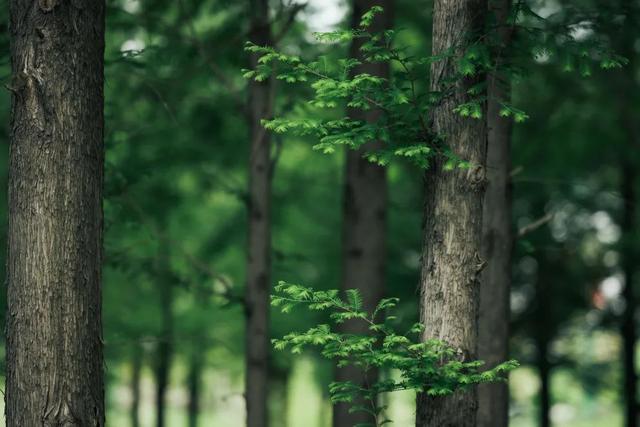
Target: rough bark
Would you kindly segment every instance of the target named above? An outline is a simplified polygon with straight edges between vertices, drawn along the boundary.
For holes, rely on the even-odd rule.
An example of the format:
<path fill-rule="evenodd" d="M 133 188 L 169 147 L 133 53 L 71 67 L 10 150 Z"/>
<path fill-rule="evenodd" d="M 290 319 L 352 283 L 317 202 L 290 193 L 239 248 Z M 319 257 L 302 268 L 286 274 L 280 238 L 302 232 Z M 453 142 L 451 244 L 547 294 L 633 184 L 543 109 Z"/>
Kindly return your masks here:
<path fill-rule="evenodd" d="M 343 204 L 342 271 L 341 289 L 358 289 L 363 297 L 363 309 L 372 312 L 384 294 L 385 274 L 386 239 L 387 183 L 385 168 L 372 163 L 363 157 L 366 151 L 381 149 L 382 141 L 373 141 L 358 150 L 348 150 L 346 157 Z M 393 0 L 353 0 L 352 26 L 357 27 L 363 14 L 375 6 L 383 6 L 384 12 L 376 17 L 370 29 L 373 33 L 383 31 L 392 26 Z M 333 427 L 349 427 L 361 423 L 373 422 L 373 416 L 364 412 L 348 413 L 352 404 L 339 403 L 333 406 Z M 366 387 L 376 382 L 377 372 L 372 370 L 365 374 L 357 367 L 350 366 L 335 369 L 335 381 L 349 381 Z M 353 70 L 354 74 L 366 73 L 383 77 L 389 77 L 389 64 L 381 63 L 371 64 L 366 62 Z M 380 110 L 363 111 L 352 109 L 347 113 L 352 119 L 374 122 L 380 118 Z M 341 332 L 351 334 L 368 334 L 368 327 L 364 322 L 355 321 L 342 324 Z M 351 47 L 350 57 L 359 58 L 363 39 L 355 39 Z M 370 406 L 370 402 L 359 402 L 358 404 Z"/>
<path fill-rule="evenodd" d="M 192 355 L 188 379 L 189 400 L 188 407 L 188 419 L 189 427 L 197 427 L 200 408 L 199 404 L 200 400 L 201 378 L 203 365 L 202 354 L 197 353 Z"/>
<path fill-rule="evenodd" d="M 434 133 L 445 138 L 445 142 L 451 151 L 472 164 L 469 169 L 446 170 L 443 155 L 434 159 L 427 174 L 427 191 L 425 209 L 424 241 L 421 280 L 421 320 L 426 326 L 424 339 L 441 339 L 459 350 L 461 359 L 468 360 L 476 358 L 478 326 L 477 322 L 480 276 L 484 263 L 481 257 L 483 195 L 486 180 L 485 175 L 487 135 L 485 122 L 486 106 L 482 105 L 483 119 L 463 118 L 452 111 L 456 106 L 469 101 L 468 89 L 482 77 L 457 79 L 456 58 L 462 54 L 469 38 L 482 30 L 488 2 L 480 0 L 435 0 L 433 15 L 433 54 L 438 55 L 453 49 L 455 55 L 434 63 L 431 70 L 431 90 L 447 94 L 432 111 Z M 477 392 L 473 389 L 465 392 L 459 392 L 447 397 L 432 398 L 421 394 L 417 400 L 416 426 L 429 426 L 476 426 Z"/>
<path fill-rule="evenodd" d="M 272 80 L 261 82 L 249 82 L 249 122 L 251 142 L 249 162 L 248 227 L 248 255 L 246 301 L 246 349 L 245 394 L 248 427 L 264 427 L 268 424 L 267 401 L 269 342 L 269 304 L 271 257 L 271 215 L 270 211 L 271 187 L 271 137 L 261 124 L 261 120 L 270 117 L 272 113 Z M 251 16 L 250 41 L 259 45 L 271 45 L 268 0 L 250 0 L 249 4 Z M 258 55 L 251 55 L 251 67 L 257 66 Z"/>
<path fill-rule="evenodd" d="M 10 0 L 10 21 L 12 74 L 12 105 L 9 180 L 8 280 L 6 418 L 7 426 L 104 426 L 104 402 L 101 300 L 103 149 L 103 90 L 104 2 L 99 0 L 73 1 L 40 0 L 36 1 Z"/>
<path fill-rule="evenodd" d="M 500 116 L 500 101 L 508 101 L 510 97 L 510 87 L 509 78 L 504 73 L 496 72 L 488 76 L 488 100 L 487 123 L 488 137 L 487 160 L 487 186 L 484 199 L 483 222 L 483 256 L 487 263 L 481 279 L 479 317 L 478 358 L 485 361 L 487 367 L 494 367 L 508 358 L 510 306 L 511 268 L 513 241 L 511 218 L 511 142 L 512 120 Z M 508 426 L 509 388 L 506 382 L 479 385 L 478 390 L 478 427 L 504 427 Z M 509 14 L 511 0 L 489 0 L 489 10 L 498 25 L 505 25 Z M 510 42 L 511 28 L 503 27 L 497 34 L 500 45 L 494 53 L 498 64 L 502 62 L 500 55 Z"/>

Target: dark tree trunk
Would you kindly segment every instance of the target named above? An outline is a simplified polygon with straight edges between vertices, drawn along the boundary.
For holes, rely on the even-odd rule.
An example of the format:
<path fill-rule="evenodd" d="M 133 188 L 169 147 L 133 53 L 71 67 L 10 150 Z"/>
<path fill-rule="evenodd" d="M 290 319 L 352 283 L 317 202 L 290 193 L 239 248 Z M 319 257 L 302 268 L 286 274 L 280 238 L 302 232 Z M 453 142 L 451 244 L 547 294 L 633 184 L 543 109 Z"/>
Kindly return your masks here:
<path fill-rule="evenodd" d="M 500 116 L 500 101 L 508 101 L 510 97 L 510 86 L 509 77 L 503 73 L 497 72 L 489 76 L 487 123 L 488 137 L 487 160 L 487 186 L 484 200 L 483 221 L 483 256 L 487 263 L 481 279 L 479 317 L 478 358 L 486 362 L 488 367 L 494 367 L 508 358 L 510 307 L 511 265 L 513 241 L 511 218 L 511 140 L 512 120 Z M 508 383 L 483 384 L 478 387 L 478 427 L 506 427 L 508 423 L 509 393 Z M 489 9 L 498 24 L 506 25 L 511 0 L 489 0 Z M 510 42 L 511 31 L 507 26 L 498 32 L 501 45 L 496 53 L 505 49 Z M 501 58 L 495 59 L 500 64 Z"/>
<path fill-rule="evenodd" d="M 157 278 L 159 284 L 161 319 L 161 334 L 158 342 L 157 353 L 156 380 L 156 427 L 163 427 L 167 424 L 165 422 L 166 404 L 165 399 L 169 381 L 173 348 L 173 312 L 172 308 L 173 292 L 173 286 L 171 274 L 167 267 L 169 260 L 168 256 L 164 256 L 159 259 L 158 275 Z"/>
<path fill-rule="evenodd" d="M 342 277 L 341 286 L 343 290 L 350 289 L 358 289 L 363 297 L 363 308 L 367 311 L 373 311 L 384 294 L 386 241 L 387 182 L 385 169 L 370 162 L 363 157 L 366 151 L 379 149 L 383 146 L 381 141 L 372 141 L 363 148 L 347 151 L 343 202 Z M 371 32 L 380 32 L 392 26 L 393 0 L 353 0 L 353 27 L 358 26 L 362 15 L 376 5 L 384 7 L 384 12 L 376 17 L 371 27 Z M 353 404 L 340 403 L 333 406 L 333 427 L 350 427 L 360 423 L 374 422 L 373 417 L 365 412 L 349 413 L 349 409 Z M 336 368 L 335 381 L 349 381 L 367 387 L 376 382 L 378 373 L 372 370 L 365 374 L 357 367 L 350 366 L 342 368 Z M 370 64 L 366 62 L 353 70 L 354 74 L 366 73 L 387 78 L 389 74 L 388 65 L 383 63 Z M 362 322 L 355 321 L 342 324 L 341 332 L 351 334 L 368 334 L 368 326 Z M 348 114 L 353 119 L 374 122 L 380 118 L 380 111 L 373 110 L 365 112 L 353 109 Z M 351 57 L 358 58 L 363 39 L 355 39 L 351 47 Z M 376 402 L 357 402 L 358 405 L 370 406 Z"/>
<path fill-rule="evenodd" d="M 621 194 L 624 202 L 621 225 L 622 229 L 622 266 L 624 281 L 623 296 L 625 303 L 621 324 L 621 333 L 623 340 L 623 394 L 625 402 L 625 427 L 638 427 L 638 376 L 635 364 L 637 335 L 636 319 L 637 303 L 635 284 L 638 261 L 637 240 L 637 195 L 638 163 L 636 154 L 640 148 L 640 137 L 634 105 L 636 99 L 633 95 L 639 90 L 636 79 L 637 67 L 636 52 L 633 44 L 637 30 L 637 8 L 632 0 L 622 0 L 622 9 L 626 15 L 624 27 L 618 43 L 618 48 L 625 57 L 629 59 L 629 63 L 624 68 L 622 77 L 618 82 L 621 127 L 625 138 L 621 151 Z"/>
<path fill-rule="evenodd" d="M 132 427 L 139 427 L 140 425 L 139 417 L 140 395 L 140 385 L 142 366 L 142 347 L 136 343 L 134 345 L 132 360 L 132 369 L 131 384 L 130 384 L 132 396 L 132 401 L 130 409 L 130 418 Z"/>
<path fill-rule="evenodd" d="M 270 135 L 261 124 L 261 120 L 272 116 L 272 80 L 263 82 L 250 81 L 249 86 L 249 122 L 251 142 L 249 161 L 249 213 L 247 284 L 246 295 L 246 354 L 245 389 L 247 420 L 247 427 L 264 427 L 268 424 L 267 399 L 269 344 L 269 307 L 271 256 L 271 215 L 270 210 L 271 188 L 271 142 Z M 251 17 L 250 40 L 257 45 L 271 45 L 268 0 L 249 0 Z M 252 54 L 250 66 L 255 67 L 259 56 Z"/>
<path fill-rule="evenodd" d="M 101 302 L 103 149 L 103 89 L 104 1 L 10 0 L 10 15 L 12 82 L 8 85 L 13 93 L 9 177 L 8 280 L 6 418 L 7 426 L 104 426 L 104 401 Z"/>
<path fill-rule="evenodd" d="M 533 309 L 534 317 L 536 321 L 533 325 L 532 334 L 537 352 L 536 364 L 540 381 L 540 390 L 538 398 L 539 420 L 540 427 L 550 427 L 551 388 L 550 390 L 551 373 L 553 366 L 549 359 L 549 348 L 554 338 L 557 334 L 557 321 L 553 317 L 553 306 L 554 298 L 552 289 L 555 278 L 550 260 L 543 255 L 539 260 L 538 275 L 536 282 L 536 292 Z"/>
<path fill-rule="evenodd" d="M 634 287 L 635 273 L 637 266 L 637 260 L 633 246 L 637 244 L 637 241 L 626 241 L 623 253 L 623 269 L 624 281 L 623 296 L 625 303 L 625 309 L 622 317 L 621 332 L 623 339 L 623 358 L 625 413 L 626 427 L 638 427 L 637 385 L 638 377 L 635 365 L 636 356 L 635 348 L 637 337 L 637 332 L 635 322 L 635 314 L 637 307 Z M 624 209 L 622 227 L 623 236 L 633 236 L 636 231 L 636 199 L 635 182 L 637 178 L 635 167 L 625 157 L 622 168 L 622 194 L 624 202 Z M 632 144 L 629 149 L 638 149 Z"/>
<path fill-rule="evenodd" d="M 538 368 L 540 380 L 539 411 L 539 423 L 540 427 L 550 427 L 551 425 L 550 417 L 551 397 L 550 390 L 551 368 L 548 358 L 548 346 L 549 342 L 546 337 L 542 337 L 537 343 L 538 351 Z"/>
<path fill-rule="evenodd" d="M 454 48 L 455 56 L 433 63 L 431 71 L 431 90 L 451 94 L 443 99 L 433 109 L 433 130 L 436 135 L 446 136 L 446 145 L 458 157 L 471 163 L 471 168 L 447 171 L 444 166 L 446 160 L 441 156 L 434 158 L 427 174 L 427 190 L 421 284 L 421 320 L 426 326 L 424 339 L 441 339 L 460 351 L 466 361 L 476 358 L 478 327 L 478 302 L 481 273 L 484 263 L 481 257 L 483 196 L 486 179 L 485 175 L 487 139 L 486 122 L 486 106 L 482 106 L 483 119 L 463 118 L 452 111 L 456 106 L 469 101 L 468 89 L 479 82 L 479 78 L 457 79 L 457 59 L 463 52 L 469 35 L 482 31 L 488 3 L 482 0 L 461 0 L 457 1 L 435 0 L 433 16 L 433 55 L 439 55 Z M 477 392 L 473 389 L 446 397 L 431 398 L 421 394 L 417 400 L 416 425 L 420 427 L 476 426 Z M 450 82 L 454 78 L 453 88 Z"/>
<path fill-rule="evenodd" d="M 201 382 L 201 378 L 203 369 L 203 362 L 201 354 L 196 353 L 192 356 L 189 374 L 188 377 L 189 401 L 188 406 L 188 417 L 189 427 L 197 427 L 198 423 Z"/>

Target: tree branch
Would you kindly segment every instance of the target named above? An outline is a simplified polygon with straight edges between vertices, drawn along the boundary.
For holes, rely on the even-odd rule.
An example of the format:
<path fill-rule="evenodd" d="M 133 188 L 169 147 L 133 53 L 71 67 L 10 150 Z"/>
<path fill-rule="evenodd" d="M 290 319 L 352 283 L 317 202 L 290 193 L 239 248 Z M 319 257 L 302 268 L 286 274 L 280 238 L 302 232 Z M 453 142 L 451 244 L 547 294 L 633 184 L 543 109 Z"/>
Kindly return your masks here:
<path fill-rule="evenodd" d="M 534 231 L 541 227 L 553 219 L 553 213 L 548 213 L 542 217 L 519 229 L 518 234 L 518 238 L 521 238 Z"/>

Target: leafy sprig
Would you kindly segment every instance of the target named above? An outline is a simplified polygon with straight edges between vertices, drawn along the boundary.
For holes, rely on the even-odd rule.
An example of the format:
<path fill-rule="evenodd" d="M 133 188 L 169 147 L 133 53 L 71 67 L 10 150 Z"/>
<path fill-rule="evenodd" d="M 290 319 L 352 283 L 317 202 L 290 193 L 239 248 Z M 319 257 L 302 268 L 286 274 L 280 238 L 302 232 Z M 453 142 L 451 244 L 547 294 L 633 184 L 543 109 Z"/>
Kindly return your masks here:
<path fill-rule="evenodd" d="M 383 298 L 371 312 L 364 311 L 361 294 L 356 289 L 348 290 L 342 295 L 336 290 L 319 291 L 299 285 L 280 282 L 276 287 L 270 303 L 286 314 L 299 305 L 311 310 L 328 312 L 333 324 L 321 324 L 302 332 L 293 332 L 272 341 L 275 348 L 279 350 L 289 349 L 293 354 L 300 354 L 306 347 L 317 347 L 325 358 L 335 360 L 340 367 L 352 365 L 359 368 L 365 378 L 368 372 L 374 369 L 396 371 L 400 374 L 398 379 L 384 379 L 368 385 L 356 384 L 352 382 L 333 382 L 329 388 L 332 403 L 344 402 L 352 404 L 352 411 L 363 411 L 369 413 L 378 425 L 390 422 L 384 414 L 385 407 L 379 407 L 377 403 L 379 394 L 407 390 L 411 390 L 433 396 L 445 396 L 458 391 L 463 391 L 476 384 L 503 380 L 506 373 L 518 366 L 516 361 L 508 361 L 490 369 L 482 370 L 483 362 L 468 359 L 457 349 L 440 340 L 422 340 L 424 326 L 416 323 L 406 331 L 399 332 L 394 329 L 394 317 L 389 313 L 399 302 L 397 298 Z M 335 326 L 347 322 L 363 322 L 369 332 L 362 334 L 340 333 Z"/>

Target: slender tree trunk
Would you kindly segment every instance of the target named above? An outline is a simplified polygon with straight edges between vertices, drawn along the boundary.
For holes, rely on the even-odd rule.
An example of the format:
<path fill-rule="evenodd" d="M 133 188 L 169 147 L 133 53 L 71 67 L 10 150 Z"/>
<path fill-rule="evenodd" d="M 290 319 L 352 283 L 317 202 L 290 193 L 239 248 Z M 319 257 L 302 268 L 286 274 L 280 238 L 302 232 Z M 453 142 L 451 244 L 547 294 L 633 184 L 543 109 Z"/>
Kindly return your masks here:
<path fill-rule="evenodd" d="M 201 380 L 203 364 L 202 355 L 196 352 L 192 357 L 188 379 L 189 396 L 188 413 L 189 427 L 197 427 L 200 407 L 199 406 L 200 398 Z"/>
<path fill-rule="evenodd" d="M 625 418 L 627 427 L 636 427 L 638 423 L 637 386 L 638 377 L 635 364 L 636 359 L 635 348 L 637 336 L 635 321 L 635 314 L 637 307 L 634 287 L 635 273 L 637 266 L 633 245 L 638 242 L 625 242 L 623 261 L 623 270 L 624 280 L 623 297 L 625 301 L 625 308 L 622 318 L 621 332 L 623 339 L 624 394 L 625 402 Z M 625 158 L 622 167 L 622 194 L 624 202 L 624 207 L 622 227 L 623 236 L 633 236 L 636 228 L 636 199 L 635 182 L 637 177 L 634 165 Z M 634 148 L 634 143 L 629 149 Z"/>
<path fill-rule="evenodd" d="M 159 271 L 158 278 L 160 297 L 161 323 L 161 335 L 158 343 L 157 352 L 158 356 L 156 370 L 156 427 L 165 427 L 166 401 L 166 391 L 168 387 L 173 347 L 173 312 L 172 308 L 173 292 L 173 284 L 171 275 L 167 267 L 169 256 L 162 256 L 158 261 L 160 264 L 158 268 Z"/>
<path fill-rule="evenodd" d="M 540 427 L 550 427 L 551 425 L 550 415 L 551 399 L 550 387 L 551 371 L 551 366 L 548 359 L 548 346 L 549 342 L 546 337 L 542 337 L 537 343 L 538 349 L 538 368 L 540 380 L 539 411 L 539 423 Z"/>
<path fill-rule="evenodd" d="M 555 277 L 548 256 L 543 254 L 538 260 L 538 276 L 536 282 L 536 292 L 534 302 L 534 317 L 536 321 L 533 325 L 532 335 L 536 346 L 537 354 L 536 362 L 540 381 L 540 388 L 538 401 L 539 417 L 539 427 L 550 427 L 551 390 L 550 385 L 552 365 L 549 359 L 549 347 L 557 333 L 557 322 L 553 317 L 553 305 L 554 298 L 552 289 Z"/>
<path fill-rule="evenodd" d="M 638 261 L 637 240 L 637 184 L 638 176 L 637 169 L 640 165 L 638 153 L 640 146 L 640 136 L 634 104 L 638 100 L 633 95 L 639 90 L 636 79 L 637 67 L 636 52 L 633 44 L 637 30 L 637 8 L 632 0 L 622 0 L 622 9 L 625 14 L 625 24 L 618 41 L 618 48 L 629 61 L 622 72 L 623 76 L 618 81 L 621 127 L 624 133 L 623 146 L 620 159 L 621 169 L 621 192 L 624 203 L 622 217 L 622 261 L 621 265 L 624 278 L 623 296 L 625 303 L 621 324 L 621 333 L 623 340 L 623 394 L 625 402 L 625 427 L 638 427 L 638 376 L 636 368 L 636 351 L 637 333 L 636 320 L 637 302 L 635 286 Z"/>
<path fill-rule="evenodd" d="M 505 73 L 496 72 L 488 77 L 488 102 L 487 123 L 488 137 L 487 160 L 487 186 L 484 200 L 483 221 L 483 257 L 488 262 L 481 278 L 479 317 L 478 357 L 486 363 L 488 367 L 494 367 L 508 358 L 510 307 L 511 265 L 513 241 L 511 218 L 511 142 L 512 120 L 500 116 L 500 101 L 508 101 L 510 97 L 510 83 Z M 508 423 L 509 393 L 508 383 L 481 384 L 478 388 L 478 427 L 506 427 Z M 506 26 L 511 0 L 490 0 L 489 9 L 498 24 Z M 499 31 L 500 46 L 495 53 L 499 55 L 510 42 L 511 30 L 506 27 Z M 497 61 L 499 65 L 502 59 L 498 57 Z"/>
<path fill-rule="evenodd" d="M 132 395 L 132 402 L 130 410 L 130 418 L 132 427 L 140 427 L 139 417 L 140 395 L 140 383 L 142 367 L 142 347 L 137 343 L 134 344 L 132 363 L 132 369 L 131 384 L 130 384 Z"/>
<path fill-rule="evenodd" d="M 343 290 L 350 289 L 358 289 L 363 297 L 363 308 L 367 311 L 373 311 L 384 294 L 386 242 L 387 182 L 385 168 L 372 163 L 363 157 L 366 151 L 382 148 L 382 141 L 372 141 L 363 148 L 347 151 L 343 203 L 342 274 L 341 286 Z M 357 27 L 363 14 L 375 6 L 383 6 L 384 12 L 376 17 L 370 29 L 373 32 L 380 32 L 392 26 L 393 0 L 353 0 L 352 26 Z M 357 424 L 375 421 L 371 415 L 364 412 L 349 413 L 349 409 L 353 404 L 340 403 L 333 406 L 333 427 L 350 427 Z M 374 369 L 365 374 L 357 367 L 349 366 L 336 369 L 335 376 L 336 381 L 348 381 L 368 387 L 377 381 L 377 373 Z M 389 64 L 381 63 L 372 64 L 364 63 L 353 70 L 354 74 L 366 73 L 383 77 L 389 77 Z M 342 324 L 341 333 L 356 334 L 368 334 L 368 326 L 363 322 L 353 321 Z M 380 111 L 373 110 L 365 112 L 351 109 L 348 114 L 353 119 L 374 122 L 380 118 Z M 359 58 L 362 39 L 355 39 L 351 47 L 351 57 Z M 357 404 L 368 406 L 376 402 L 357 402 Z"/>
<path fill-rule="evenodd" d="M 456 106 L 469 101 L 468 89 L 479 82 L 479 78 L 457 78 L 457 58 L 463 53 L 469 36 L 482 30 L 488 2 L 481 0 L 435 0 L 433 16 L 433 55 L 439 55 L 453 48 L 455 56 L 433 63 L 431 71 L 431 90 L 450 94 L 442 99 L 433 109 L 433 130 L 436 135 L 444 136 L 448 147 L 455 155 L 471 163 L 470 169 L 456 168 L 450 171 L 445 170 L 445 159 L 441 156 L 434 158 L 427 174 L 427 191 L 421 283 L 421 320 L 426 326 L 424 338 L 443 340 L 459 350 L 462 358 L 468 360 L 476 358 L 478 326 L 478 304 L 480 276 L 484 263 L 481 257 L 483 195 L 486 180 L 485 176 L 487 136 L 485 119 L 487 106 L 482 106 L 483 119 L 463 118 L 452 111 Z M 420 427 L 476 426 L 477 392 L 473 389 L 446 397 L 431 398 L 421 394 L 417 400 L 416 425 Z"/>
<path fill-rule="evenodd" d="M 75 1 L 40 0 L 36 1 L 10 0 L 11 59 L 13 79 L 9 86 L 13 93 L 9 177 L 8 281 L 7 345 L 6 422 L 9 427 L 43 426 L 104 426 L 104 402 L 101 301 L 103 147 L 103 90 L 104 2 L 99 0 Z"/>
<path fill-rule="evenodd" d="M 271 188 L 271 142 L 270 135 L 261 124 L 262 119 L 269 118 L 272 114 L 272 80 L 262 82 L 249 82 L 249 114 L 251 138 L 249 165 L 249 216 L 247 281 L 246 298 L 246 354 L 245 389 L 247 420 L 247 427 L 264 427 L 268 424 L 267 399 L 269 344 L 269 306 L 271 255 L 271 215 L 270 210 Z M 251 17 L 250 40 L 257 45 L 271 45 L 271 36 L 268 0 L 249 0 Z M 257 65 L 258 56 L 254 54 L 251 58 L 252 68 Z"/>

